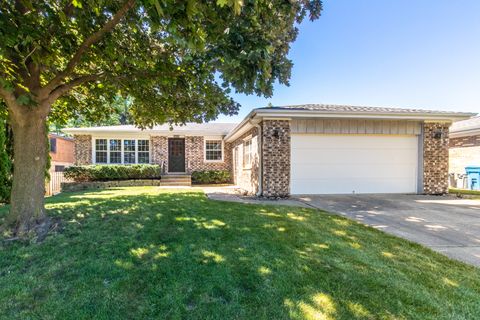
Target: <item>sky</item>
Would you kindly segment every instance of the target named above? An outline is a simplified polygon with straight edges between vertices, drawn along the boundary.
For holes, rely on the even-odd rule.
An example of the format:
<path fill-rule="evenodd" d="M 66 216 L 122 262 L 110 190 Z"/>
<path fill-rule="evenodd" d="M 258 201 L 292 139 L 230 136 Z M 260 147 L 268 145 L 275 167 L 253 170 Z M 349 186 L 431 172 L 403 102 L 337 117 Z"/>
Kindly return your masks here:
<path fill-rule="evenodd" d="M 263 107 L 270 103 L 277 106 L 293 104 L 319 103 L 370 106 L 399 107 L 453 111 L 480 112 L 480 0 L 449 1 L 445 0 L 323 0 L 324 8 L 321 18 L 311 23 L 307 18 L 299 27 L 300 31 L 296 41 L 292 44 L 289 56 L 294 63 L 290 86 L 276 85 L 272 98 L 262 98 L 254 95 L 232 94 L 233 98 L 242 105 L 238 115 L 233 117 L 220 116 L 217 122 L 239 122 L 254 108 Z"/>

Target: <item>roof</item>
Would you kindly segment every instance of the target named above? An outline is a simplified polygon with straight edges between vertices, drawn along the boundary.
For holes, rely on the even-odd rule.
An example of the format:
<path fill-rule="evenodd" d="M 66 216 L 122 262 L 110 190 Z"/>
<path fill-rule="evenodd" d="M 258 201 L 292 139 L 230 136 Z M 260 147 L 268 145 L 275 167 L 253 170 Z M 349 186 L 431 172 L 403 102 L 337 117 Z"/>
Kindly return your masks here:
<path fill-rule="evenodd" d="M 320 112 L 331 113 L 331 112 L 338 113 L 369 113 L 382 114 L 380 113 L 389 114 L 442 114 L 449 115 L 453 114 L 464 115 L 467 113 L 461 112 L 442 111 L 436 110 L 430 110 L 406 108 L 379 107 L 361 106 L 343 105 L 321 104 L 306 104 L 302 105 L 297 105 L 277 106 L 260 108 L 256 110 L 304 110 Z"/>
<path fill-rule="evenodd" d="M 475 134 L 480 132 L 480 116 L 476 116 L 469 119 L 457 122 L 454 123 L 450 128 L 450 133 L 454 134 L 461 134 L 466 135 L 471 134 Z"/>
<path fill-rule="evenodd" d="M 77 134 L 106 133 L 114 132 L 121 133 L 142 133 L 175 134 L 187 134 L 216 135 L 226 135 L 238 124 L 234 123 L 186 123 L 185 125 L 173 126 L 171 127 L 167 124 L 155 126 L 151 128 L 143 129 L 137 127 L 133 125 L 101 126 L 96 127 L 74 128 L 69 128 L 63 129 L 63 132 L 70 134 Z"/>
<path fill-rule="evenodd" d="M 288 119 L 295 118 L 299 119 L 312 118 L 330 118 L 343 119 L 347 118 L 362 119 L 399 120 L 429 121 L 452 122 L 464 120 L 477 114 L 471 113 L 430 110 L 407 108 L 378 107 L 324 104 L 305 104 L 303 105 L 296 105 L 278 106 L 259 108 L 252 110 L 248 116 L 235 128 L 226 136 L 226 141 L 232 141 L 255 125 L 264 118 L 283 119 Z"/>

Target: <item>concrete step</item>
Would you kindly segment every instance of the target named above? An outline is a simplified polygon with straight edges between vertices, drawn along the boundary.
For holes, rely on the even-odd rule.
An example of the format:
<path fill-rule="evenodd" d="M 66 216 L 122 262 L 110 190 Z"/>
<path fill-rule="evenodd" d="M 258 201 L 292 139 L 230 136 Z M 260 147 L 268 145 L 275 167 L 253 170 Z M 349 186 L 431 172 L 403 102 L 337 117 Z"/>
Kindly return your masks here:
<path fill-rule="evenodd" d="M 185 182 L 165 182 L 161 181 L 160 184 L 160 186 L 191 186 L 191 183 Z"/>

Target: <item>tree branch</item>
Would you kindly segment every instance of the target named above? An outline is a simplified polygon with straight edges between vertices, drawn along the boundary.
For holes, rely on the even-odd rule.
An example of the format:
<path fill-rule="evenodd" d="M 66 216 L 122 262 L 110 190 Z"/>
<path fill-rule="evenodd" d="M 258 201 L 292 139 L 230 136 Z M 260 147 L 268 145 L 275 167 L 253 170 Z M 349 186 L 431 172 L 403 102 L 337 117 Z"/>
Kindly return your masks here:
<path fill-rule="evenodd" d="M 121 20 L 134 5 L 136 0 L 127 0 L 119 10 L 115 14 L 110 21 L 109 21 L 100 29 L 85 39 L 71 59 L 67 64 L 66 68 L 54 77 L 45 87 L 46 91 L 49 93 L 53 93 L 63 80 L 71 74 L 80 61 L 85 52 L 95 43 L 99 41 L 103 38 L 105 34 L 111 31 Z"/>
<path fill-rule="evenodd" d="M 59 86 L 53 90 L 47 98 L 46 101 L 49 106 L 59 98 L 68 92 L 75 87 L 87 82 L 96 80 L 100 78 L 105 74 L 101 73 L 99 74 L 95 74 L 80 76 L 76 78 L 75 78 L 67 83 Z"/>

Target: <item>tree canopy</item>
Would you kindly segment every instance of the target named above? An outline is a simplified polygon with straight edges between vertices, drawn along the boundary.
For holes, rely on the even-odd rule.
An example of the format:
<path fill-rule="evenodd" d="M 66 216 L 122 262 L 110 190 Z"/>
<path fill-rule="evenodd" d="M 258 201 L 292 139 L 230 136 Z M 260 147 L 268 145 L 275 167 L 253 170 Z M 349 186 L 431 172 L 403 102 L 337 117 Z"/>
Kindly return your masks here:
<path fill-rule="evenodd" d="M 24 105 L 35 104 L 40 93 L 48 95 L 53 104 L 50 117 L 57 119 L 83 116 L 92 120 L 105 112 L 104 106 L 108 106 L 118 94 L 135 99 L 132 111 L 136 123 L 143 126 L 169 121 L 178 122 L 212 120 L 220 113 L 229 114 L 235 113 L 239 106 L 229 97 L 230 87 L 242 93 L 270 96 L 275 81 L 288 85 L 292 63 L 287 56 L 291 42 L 295 40 L 298 32 L 297 26 L 307 15 L 313 20 L 320 15 L 321 1 L 263 1 L 219 0 L 215 2 L 199 1 L 146 0 L 142 1 L 128 0 L 82 0 L 70 1 L 48 0 L 44 1 L 6 0 L 0 10 L 0 62 L 1 86 L 6 90 L 14 90 L 16 101 Z"/>
<path fill-rule="evenodd" d="M 46 139 L 48 116 L 53 123 L 78 118 L 94 121 L 109 113 L 112 105 L 118 97 L 134 99 L 129 111 L 136 125 L 143 127 L 165 122 L 176 123 L 209 121 L 217 117 L 219 113 L 234 114 L 240 106 L 229 96 L 231 88 L 241 93 L 271 96 L 274 83 L 288 84 L 292 63 L 288 58 L 289 47 L 298 34 L 297 25 L 307 16 L 312 20 L 319 17 L 321 10 L 321 0 L 222 0 L 210 1 L 186 0 L 3 0 L 0 11 L 0 113 L 7 111 L 14 142 L 14 166 L 10 213 L 7 220 L 17 234 L 27 233 L 36 228 L 41 235 L 49 226 L 44 207 L 44 171 L 48 163 Z"/>

